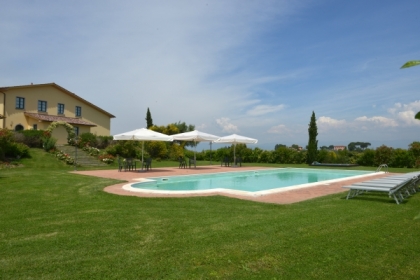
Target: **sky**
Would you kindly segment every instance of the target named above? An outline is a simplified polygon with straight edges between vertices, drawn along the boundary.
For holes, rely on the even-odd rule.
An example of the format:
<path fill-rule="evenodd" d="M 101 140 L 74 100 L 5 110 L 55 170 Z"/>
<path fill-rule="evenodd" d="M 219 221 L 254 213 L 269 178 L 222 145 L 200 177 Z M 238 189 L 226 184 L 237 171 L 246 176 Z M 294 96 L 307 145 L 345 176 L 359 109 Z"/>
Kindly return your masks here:
<path fill-rule="evenodd" d="M 410 143 L 420 140 L 420 122 L 413 117 L 420 109 L 420 66 L 404 69 L 399 69 L 408 60 L 420 60 L 420 0 L 349 1 L 341 0 L 260 0 L 256 1 L 238 0 L 117 1 L 98 0 L 82 1 L 2 1 L 0 12 L 0 87 L 34 84 L 56 83 L 117 117 L 111 120 L 111 135 L 146 127 L 146 114 L 149 107 L 154 125 L 165 126 L 171 123 L 184 122 L 201 131 L 219 136 L 226 136 L 234 133 L 257 139 L 258 143 L 247 147 L 273 150 L 276 144 L 306 146 L 308 142 L 308 128 L 313 111 L 316 117 L 318 130 L 318 146 L 347 145 L 351 142 L 369 142 L 372 149 L 384 145 L 391 147 L 407 149 Z M 208 143 L 201 143 L 201 148 L 208 149 Z"/>

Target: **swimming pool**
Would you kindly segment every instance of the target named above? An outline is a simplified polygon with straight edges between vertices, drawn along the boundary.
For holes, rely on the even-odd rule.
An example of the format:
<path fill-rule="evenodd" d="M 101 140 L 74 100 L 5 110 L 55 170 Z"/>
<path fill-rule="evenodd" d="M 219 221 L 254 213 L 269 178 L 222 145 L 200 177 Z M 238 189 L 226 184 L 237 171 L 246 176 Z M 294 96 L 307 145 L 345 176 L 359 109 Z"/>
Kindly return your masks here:
<path fill-rule="evenodd" d="M 135 183 L 122 187 L 127 190 L 154 193 L 186 193 L 209 192 L 221 191 L 255 195 L 267 194 L 281 190 L 286 190 L 303 187 L 307 187 L 322 183 L 326 184 L 339 181 L 373 174 L 375 172 L 348 170 L 311 169 L 291 168 L 272 169 L 248 171 L 217 173 L 197 175 L 166 177 L 161 177 L 142 179 L 139 183 Z"/>

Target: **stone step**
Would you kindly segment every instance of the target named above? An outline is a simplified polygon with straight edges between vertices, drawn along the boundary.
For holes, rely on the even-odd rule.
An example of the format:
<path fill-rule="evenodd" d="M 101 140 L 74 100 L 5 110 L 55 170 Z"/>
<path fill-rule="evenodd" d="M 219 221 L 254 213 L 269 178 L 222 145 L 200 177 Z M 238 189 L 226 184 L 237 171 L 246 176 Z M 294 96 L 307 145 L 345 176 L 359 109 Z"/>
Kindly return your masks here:
<path fill-rule="evenodd" d="M 81 149 L 77 148 L 77 158 L 76 155 L 76 148 L 73 146 L 68 146 L 62 145 L 64 146 L 57 146 L 56 148 L 61 151 L 67 154 L 71 157 L 76 159 L 77 160 L 77 164 L 81 166 L 106 166 L 107 164 L 98 160 L 95 156 L 91 156 L 86 152 Z"/>

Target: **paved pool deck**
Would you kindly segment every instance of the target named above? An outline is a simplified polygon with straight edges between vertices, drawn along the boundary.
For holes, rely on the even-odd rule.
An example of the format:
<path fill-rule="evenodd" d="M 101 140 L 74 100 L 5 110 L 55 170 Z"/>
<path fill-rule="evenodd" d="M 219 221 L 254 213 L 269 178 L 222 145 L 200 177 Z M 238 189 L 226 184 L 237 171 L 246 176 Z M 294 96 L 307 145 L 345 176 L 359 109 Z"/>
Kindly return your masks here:
<path fill-rule="evenodd" d="M 134 192 L 123 189 L 124 185 L 137 182 L 143 178 L 173 176 L 213 173 L 242 171 L 271 169 L 273 168 L 247 166 L 237 167 L 223 167 L 216 165 L 211 165 L 207 166 L 197 166 L 197 168 L 182 168 L 174 167 L 154 168 L 145 172 L 131 171 L 105 170 L 79 171 L 73 171 L 72 173 L 84 175 L 123 180 L 127 182 L 106 187 L 103 191 L 113 194 L 118 195 L 144 197 L 179 197 L 208 196 L 221 195 L 240 199 L 244 199 L 259 202 L 281 204 L 289 204 L 327 195 L 339 193 L 343 193 L 343 198 L 349 190 L 341 187 L 349 184 L 392 175 L 392 173 L 384 173 L 382 172 L 374 173 L 368 177 L 360 178 L 346 179 L 330 183 L 321 182 L 318 184 L 305 187 L 284 190 L 278 189 L 277 192 L 259 196 L 255 196 L 235 194 L 216 191 L 207 193 L 171 194 Z"/>

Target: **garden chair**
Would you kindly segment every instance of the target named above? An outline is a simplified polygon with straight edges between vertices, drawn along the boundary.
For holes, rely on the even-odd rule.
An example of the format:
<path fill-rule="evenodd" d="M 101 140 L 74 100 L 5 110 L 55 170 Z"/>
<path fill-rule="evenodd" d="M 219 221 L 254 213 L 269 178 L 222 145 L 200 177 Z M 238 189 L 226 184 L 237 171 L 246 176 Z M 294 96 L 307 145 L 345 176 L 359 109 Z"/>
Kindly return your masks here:
<path fill-rule="evenodd" d="M 180 156 L 179 159 L 179 168 L 186 168 L 186 161 L 184 157 Z"/>
<path fill-rule="evenodd" d="M 229 167 L 230 166 L 230 162 L 229 157 L 224 157 L 224 158 L 221 162 L 221 166 L 224 166 L 222 165 Z"/>
<path fill-rule="evenodd" d="M 241 168 L 242 164 L 242 159 L 239 155 L 237 158 L 236 156 L 235 166 L 238 166 L 238 164 Z"/>
<path fill-rule="evenodd" d="M 122 158 L 118 156 L 118 169 L 120 173 L 124 167 L 124 171 L 126 171 L 126 166 L 124 158 Z"/>
<path fill-rule="evenodd" d="M 136 163 L 134 159 L 132 158 L 127 158 L 126 161 L 126 167 L 129 171 L 134 170 L 136 170 Z"/>
<path fill-rule="evenodd" d="M 193 158 L 189 158 L 189 168 L 191 168 L 191 164 L 192 166 L 193 164 L 196 169 L 196 160 Z"/>
<path fill-rule="evenodd" d="M 150 158 L 146 159 L 143 163 L 143 167 L 146 171 L 147 170 L 151 169 L 152 165 L 152 158 Z"/>

